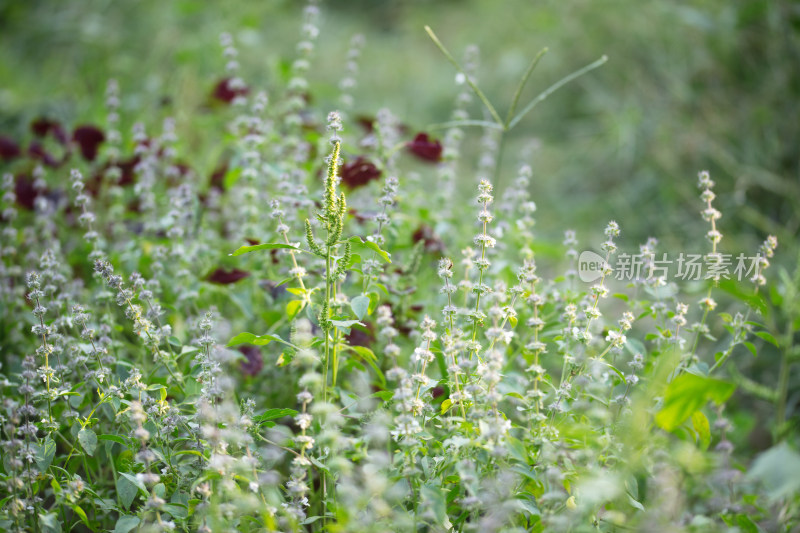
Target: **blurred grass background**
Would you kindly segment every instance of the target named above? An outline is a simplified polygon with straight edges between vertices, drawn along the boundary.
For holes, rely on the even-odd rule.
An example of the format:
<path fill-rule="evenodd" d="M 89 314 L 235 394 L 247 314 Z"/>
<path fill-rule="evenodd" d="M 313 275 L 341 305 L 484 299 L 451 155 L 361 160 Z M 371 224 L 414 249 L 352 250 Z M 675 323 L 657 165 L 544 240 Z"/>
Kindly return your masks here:
<path fill-rule="evenodd" d="M 539 216 L 540 231 L 554 236 L 567 226 L 597 234 L 609 216 L 617 217 L 631 245 L 657 234 L 668 248 L 700 235 L 695 174 L 709 168 L 717 184 L 724 234 L 740 236 L 729 252 L 751 251 L 771 231 L 786 245 L 798 235 L 800 194 L 800 3 L 786 0 L 589 1 L 457 0 L 339 0 L 322 3 L 321 35 L 309 79 L 321 110 L 336 107 L 337 86 L 350 36 L 361 32 L 367 39 L 356 96 L 356 111 L 370 116 L 385 105 L 415 130 L 448 119 L 455 93 L 455 71 L 426 36 L 422 27 L 428 23 L 458 58 L 469 43 L 481 47 L 480 85 L 503 115 L 520 75 L 535 52 L 550 47 L 525 91 L 523 103 L 561 77 L 606 53 L 611 60 L 604 66 L 564 88 L 541 105 L 510 135 L 504 158 L 504 183 L 510 183 L 519 161 L 519 149 L 533 137 L 542 142 L 532 161 L 535 172 L 534 199 L 548 209 Z M 224 30 L 235 35 L 245 78 L 254 87 L 279 87 L 281 67 L 294 57 L 304 3 L 290 0 L 268 2 L 179 0 L 173 2 L 92 0 L 73 2 L 3 0 L 0 4 L 0 129 L 18 138 L 26 135 L 30 119 L 45 114 L 73 122 L 103 120 L 102 95 L 107 78 L 118 78 L 123 93 L 123 120 L 176 115 L 180 132 L 201 146 L 215 136 L 192 125 L 224 68 L 217 37 Z M 473 116 L 484 112 L 475 102 Z"/>

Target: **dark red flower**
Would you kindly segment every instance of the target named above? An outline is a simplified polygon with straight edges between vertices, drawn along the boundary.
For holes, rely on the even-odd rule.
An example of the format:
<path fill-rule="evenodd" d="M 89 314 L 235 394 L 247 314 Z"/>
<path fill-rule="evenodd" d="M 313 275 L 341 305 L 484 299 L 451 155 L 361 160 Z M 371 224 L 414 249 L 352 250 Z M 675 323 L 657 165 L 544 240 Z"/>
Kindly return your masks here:
<path fill-rule="evenodd" d="M 219 81 L 215 87 L 212 94 L 213 98 L 226 103 L 231 103 L 236 97 L 248 95 L 250 89 L 245 86 L 239 87 L 231 87 L 232 78 L 226 78 Z"/>
<path fill-rule="evenodd" d="M 430 139 L 427 133 L 418 133 L 414 139 L 406 145 L 410 152 L 422 160 L 432 162 L 437 162 L 441 160 L 442 153 L 443 149 L 441 143 L 437 140 L 434 141 Z"/>
<path fill-rule="evenodd" d="M 245 345 L 238 348 L 238 350 L 246 357 L 240 364 L 241 371 L 248 376 L 255 376 L 259 374 L 264 367 L 264 363 L 262 351 L 258 347 Z"/>
<path fill-rule="evenodd" d="M 421 241 L 424 242 L 425 251 L 431 253 L 442 253 L 445 251 L 445 247 L 444 243 L 431 227 L 423 224 L 416 229 L 412 235 L 412 240 L 415 244 Z"/>
<path fill-rule="evenodd" d="M 364 157 L 360 156 L 353 161 L 345 164 L 340 167 L 340 175 L 342 179 L 342 183 L 352 189 L 367 185 L 370 181 L 378 179 L 381 175 L 381 171 L 372 163 L 367 161 Z"/>
<path fill-rule="evenodd" d="M 97 155 L 99 145 L 104 142 L 105 136 L 101 129 L 91 125 L 83 125 L 75 128 L 72 135 L 73 142 L 77 143 L 84 158 L 89 161 L 94 161 Z"/>
<path fill-rule="evenodd" d="M 210 274 L 207 278 L 208 281 L 219 284 L 230 284 L 235 283 L 249 276 L 249 272 L 237 269 L 227 270 L 222 268 L 218 268 Z"/>
<path fill-rule="evenodd" d="M 121 186 L 131 185 L 135 183 L 136 180 L 135 169 L 141 160 L 141 156 L 137 154 L 126 160 L 116 163 L 116 165 L 120 170 L 120 177 L 117 184 Z"/>
<path fill-rule="evenodd" d="M 61 161 L 57 160 L 53 155 L 46 151 L 43 145 L 38 141 L 32 141 L 28 148 L 28 155 L 32 158 L 38 160 L 51 167 L 56 167 L 60 165 Z"/>
<path fill-rule="evenodd" d="M 372 133 L 374 129 L 375 118 L 363 115 L 356 118 L 356 122 L 368 133 Z"/>
<path fill-rule="evenodd" d="M 67 136 L 61 124 L 57 121 L 42 117 L 40 117 L 31 123 L 30 127 L 35 136 L 43 138 L 50 134 L 60 143 L 66 145 L 68 141 Z"/>
<path fill-rule="evenodd" d="M 20 156 L 21 154 L 21 148 L 14 140 L 9 137 L 4 136 L 0 136 L 0 158 L 4 161 L 10 161 Z"/>
<path fill-rule="evenodd" d="M 433 398 L 434 399 L 435 399 L 441 396 L 445 391 L 444 387 L 440 386 L 436 386 L 431 389 L 431 394 Z"/>
<path fill-rule="evenodd" d="M 224 178 L 228 171 L 229 167 L 227 162 L 222 162 L 213 172 L 210 177 L 210 183 L 211 187 L 216 188 L 220 191 L 225 191 L 225 182 Z"/>
<path fill-rule="evenodd" d="M 362 346 L 368 348 L 372 346 L 375 340 L 373 324 L 368 322 L 366 325 L 366 331 L 360 327 L 353 327 L 348 335 L 346 335 L 347 343 L 352 346 Z"/>
<path fill-rule="evenodd" d="M 15 189 L 16 201 L 20 206 L 29 210 L 33 210 L 34 208 L 36 198 L 40 193 L 34 186 L 34 181 L 31 176 L 24 174 L 16 175 L 15 182 Z"/>

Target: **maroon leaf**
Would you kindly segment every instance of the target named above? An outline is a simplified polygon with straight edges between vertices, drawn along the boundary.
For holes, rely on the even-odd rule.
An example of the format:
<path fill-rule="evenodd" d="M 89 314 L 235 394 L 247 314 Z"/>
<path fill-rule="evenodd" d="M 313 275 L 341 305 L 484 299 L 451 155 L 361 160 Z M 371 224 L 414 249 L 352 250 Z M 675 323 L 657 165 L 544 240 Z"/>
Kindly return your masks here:
<path fill-rule="evenodd" d="M 90 125 L 83 125 L 75 128 L 72 135 L 73 142 L 77 143 L 84 158 L 89 161 L 94 161 L 97 155 L 99 146 L 105 139 L 104 133 L 97 127 Z"/>
<path fill-rule="evenodd" d="M 0 136 L 0 158 L 4 161 L 10 161 L 20 156 L 21 154 L 21 148 L 12 138 L 4 136 Z"/>
<path fill-rule="evenodd" d="M 249 272 L 237 269 L 227 270 L 222 268 L 218 268 L 208 276 L 207 280 L 213 283 L 222 284 L 230 284 L 235 283 L 249 276 Z"/>
<path fill-rule="evenodd" d="M 366 185 L 371 181 L 378 179 L 381 175 L 381 171 L 372 163 L 366 160 L 363 156 L 359 156 L 358 158 L 351 162 L 343 164 L 340 168 L 340 175 L 342 179 L 342 183 L 353 189 Z"/>
<path fill-rule="evenodd" d="M 418 133 L 414 139 L 406 145 L 409 151 L 420 159 L 431 162 L 437 162 L 441 160 L 442 153 L 443 149 L 441 143 L 437 140 L 431 140 L 427 133 Z"/>

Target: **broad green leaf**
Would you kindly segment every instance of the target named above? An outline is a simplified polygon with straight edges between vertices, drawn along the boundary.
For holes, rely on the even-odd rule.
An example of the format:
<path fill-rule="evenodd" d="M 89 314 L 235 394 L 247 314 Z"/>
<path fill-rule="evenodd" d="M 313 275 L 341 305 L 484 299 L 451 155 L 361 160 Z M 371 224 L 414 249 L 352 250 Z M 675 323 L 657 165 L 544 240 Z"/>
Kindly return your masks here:
<path fill-rule="evenodd" d="M 710 444 L 711 437 L 710 432 L 710 425 L 708 419 L 703 413 L 704 412 L 697 410 L 692 416 L 692 424 L 694 429 L 698 435 L 702 449 L 707 449 Z"/>
<path fill-rule="evenodd" d="M 113 533 L 128 533 L 138 526 L 140 522 L 139 517 L 131 515 L 121 515 L 117 521 Z"/>
<path fill-rule="evenodd" d="M 256 251 L 262 250 L 285 249 L 293 250 L 297 252 L 302 252 L 305 251 L 295 246 L 279 243 L 264 243 L 264 244 L 241 246 L 233 252 L 228 255 L 233 256 L 237 256 Z"/>
<path fill-rule="evenodd" d="M 244 332 L 237 335 L 230 340 L 226 345 L 229 347 L 241 344 L 251 344 L 261 346 L 266 345 L 273 341 L 278 342 L 296 349 L 296 346 L 278 336 L 279 335 L 272 334 L 256 335 L 248 332 Z"/>
<path fill-rule="evenodd" d="M 97 435 L 90 429 L 85 428 L 80 430 L 78 434 L 78 440 L 86 453 L 91 456 L 93 455 L 97 445 L 98 441 Z"/>
<path fill-rule="evenodd" d="M 126 473 L 120 473 L 120 477 L 116 480 L 117 492 L 121 501 L 126 509 L 130 507 L 133 501 L 140 490 L 146 493 L 146 488 L 143 483 L 136 478 L 136 476 Z"/>
<path fill-rule="evenodd" d="M 360 250 L 364 252 L 372 251 L 380 257 L 387 263 L 391 263 L 391 255 L 386 251 L 381 249 L 378 245 L 373 242 L 364 240 L 358 236 L 354 236 L 347 240 L 351 243 L 351 245 L 353 252 L 357 252 Z"/>
<path fill-rule="evenodd" d="M 287 318 L 291 321 L 301 312 L 305 304 L 305 302 L 301 300 L 292 300 L 287 303 L 286 308 L 286 312 Z"/>
<path fill-rule="evenodd" d="M 441 405 L 441 414 L 445 414 L 453 404 L 452 400 L 448 398 L 443 401 Z"/>
<path fill-rule="evenodd" d="M 370 302 L 370 298 L 364 295 L 360 295 L 352 299 L 350 303 L 351 308 L 359 320 L 363 319 L 367 312 Z"/>
<path fill-rule="evenodd" d="M 51 465 L 55 455 L 56 445 L 52 438 L 48 435 L 45 439 L 42 445 L 35 445 L 36 452 L 34 458 L 37 466 L 41 472 L 45 472 L 49 467 Z"/>
<path fill-rule="evenodd" d="M 767 495 L 770 500 L 775 501 L 798 494 L 800 490 L 800 454 L 784 442 L 760 454 L 755 460 L 746 476 L 747 479 L 760 481 L 767 488 Z"/>
<path fill-rule="evenodd" d="M 53 512 L 45 514 L 38 514 L 40 530 L 47 533 L 62 533 L 62 526 L 60 521 L 56 512 Z"/>
<path fill-rule="evenodd" d="M 440 487 L 436 487 L 432 485 L 422 485 L 421 492 L 420 503 L 431 510 L 438 524 L 449 530 L 452 525 L 447 514 L 446 497 L 446 491 Z"/>
<path fill-rule="evenodd" d="M 668 431 L 673 431 L 678 427 L 709 401 L 713 401 L 718 404 L 724 403 L 731 395 L 736 388 L 734 384 L 711 378 L 686 373 L 678 376 L 667 386 L 664 396 L 664 406 L 656 415 L 655 420 L 658 425 Z"/>

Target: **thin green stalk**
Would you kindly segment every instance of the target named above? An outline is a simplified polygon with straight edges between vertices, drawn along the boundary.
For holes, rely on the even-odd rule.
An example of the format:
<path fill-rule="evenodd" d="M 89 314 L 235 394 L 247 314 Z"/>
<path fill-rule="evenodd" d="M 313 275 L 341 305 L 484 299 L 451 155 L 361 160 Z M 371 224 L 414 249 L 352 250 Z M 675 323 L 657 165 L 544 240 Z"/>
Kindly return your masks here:
<path fill-rule="evenodd" d="M 560 88 L 571 81 L 597 68 L 607 62 L 608 58 L 605 54 L 602 57 L 588 65 L 568 75 L 552 85 L 547 89 L 541 93 L 532 101 L 516 116 L 509 122 L 506 129 L 511 129 L 516 126 L 525 115 L 531 111 L 534 107 Z"/>
<path fill-rule="evenodd" d="M 505 129 L 504 123 L 495 109 L 484 94 L 474 83 L 469 76 L 441 42 L 430 27 L 426 25 L 425 30 L 435 44 L 445 56 L 456 68 L 464 77 L 469 86 L 483 103 L 496 122 L 501 128 Z"/>

